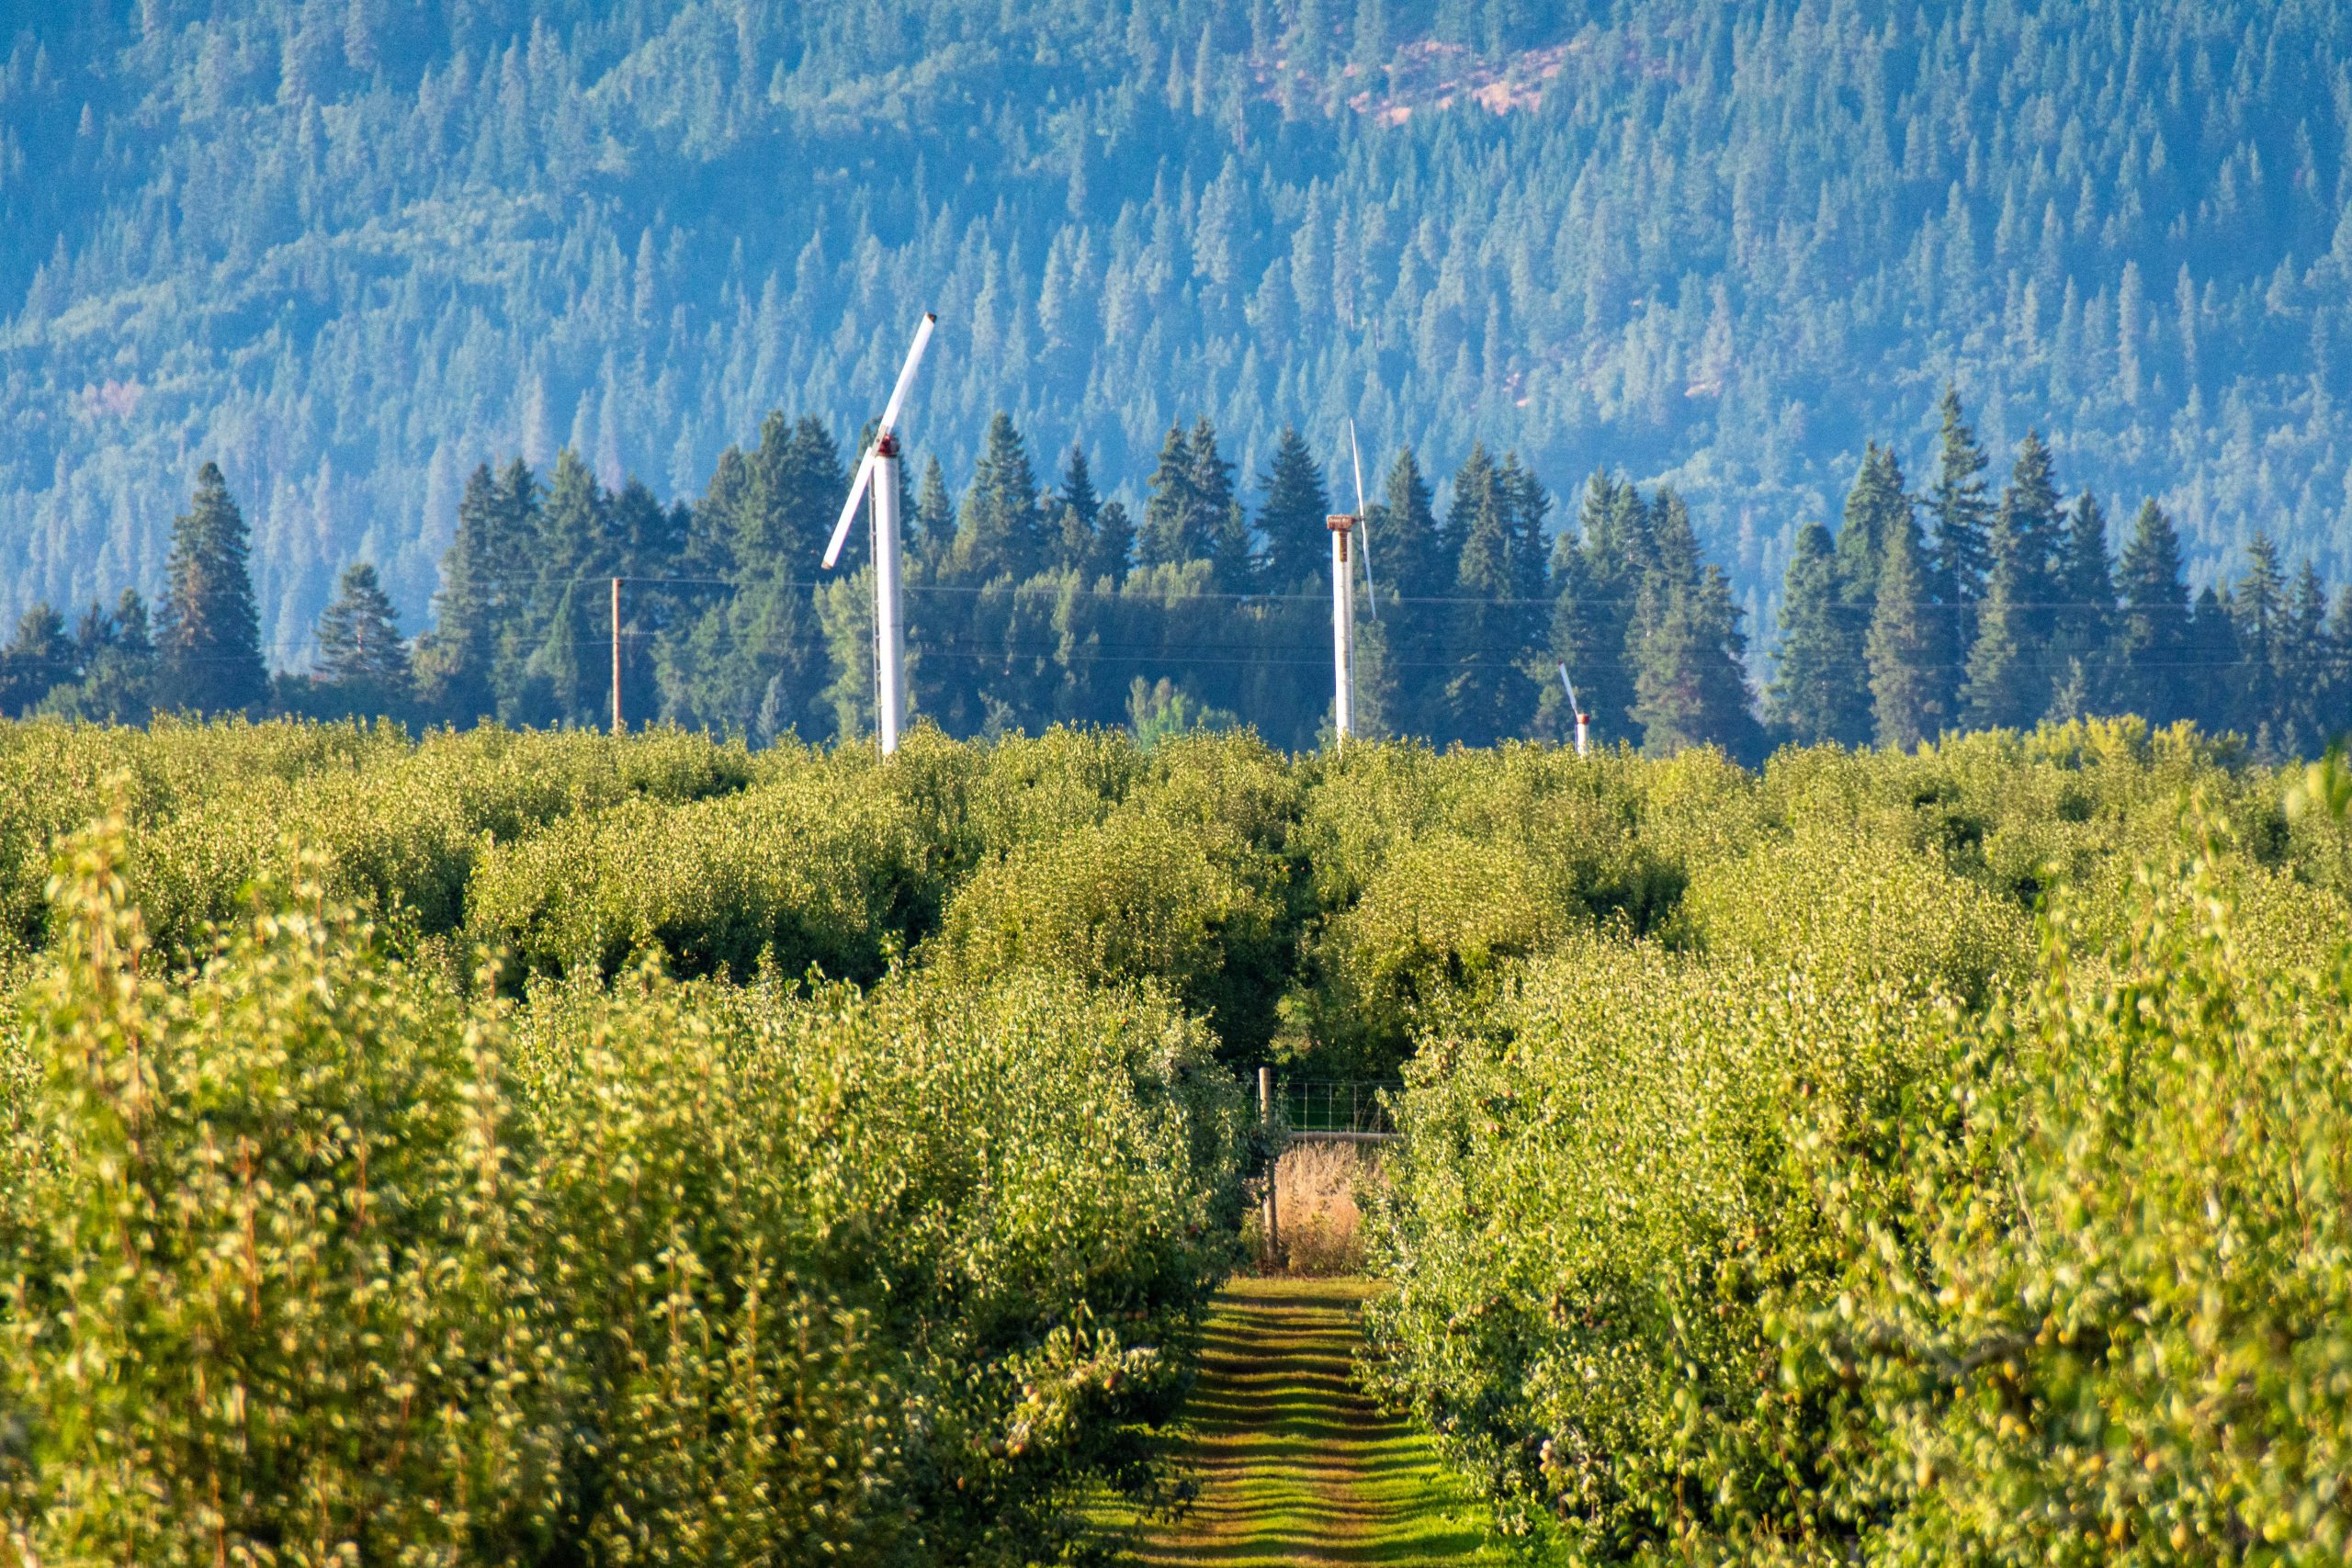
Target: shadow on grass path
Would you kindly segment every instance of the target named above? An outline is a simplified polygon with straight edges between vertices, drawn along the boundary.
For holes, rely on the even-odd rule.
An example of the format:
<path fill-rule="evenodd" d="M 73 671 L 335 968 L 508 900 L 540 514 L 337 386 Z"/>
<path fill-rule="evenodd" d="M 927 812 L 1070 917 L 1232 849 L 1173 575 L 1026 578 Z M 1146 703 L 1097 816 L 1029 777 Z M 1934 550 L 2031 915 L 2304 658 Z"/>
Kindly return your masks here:
<path fill-rule="evenodd" d="M 1402 1418 L 1385 1416 L 1352 1385 L 1350 1361 L 1359 1343 L 1359 1309 L 1374 1287 L 1363 1280 L 1238 1279 L 1222 1292 L 1211 1319 L 1199 1382 L 1186 1414 L 1191 1438 L 1188 1459 L 1202 1485 L 1198 1502 L 1182 1518 L 1155 1533 L 1139 1556 L 1146 1564 L 1487 1564 L 1502 1561 L 1484 1549 L 1476 1515 L 1446 1483 L 1428 1445 Z"/>

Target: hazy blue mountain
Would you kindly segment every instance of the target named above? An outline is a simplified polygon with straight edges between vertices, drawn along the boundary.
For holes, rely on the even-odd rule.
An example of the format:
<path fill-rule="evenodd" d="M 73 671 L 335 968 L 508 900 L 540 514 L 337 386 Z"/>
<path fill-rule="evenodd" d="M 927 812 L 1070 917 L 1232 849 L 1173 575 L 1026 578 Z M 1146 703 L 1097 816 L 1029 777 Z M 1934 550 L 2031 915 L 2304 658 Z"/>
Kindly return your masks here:
<path fill-rule="evenodd" d="M 1941 386 L 1955 378 L 2000 468 L 2030 423 L 2042 428 L 2067 485 L 2165 502 L 2196 580 L 2234 571 L 2256 528 L 2339 581 L 2352 570 L 2352 8 L 2326 0 L 1537 5 L 1534 0 L 947 0 L 766 6 L 655 0 L 91 0 L 0 36 L 0 611 L 160 586 L 171 523 L 203 461 L 217 459 L 250 518 L 259 613 L 274 661 L 298 660 L 345 565 L 369 558 L 409 628 L 422 625 L 467 474 L 478 461 L 576 447 L 608 487 L 635 472 L 662 496 L 694 494 L 771 407 L 820 415 L 846 444 L 881 399 L 919 307 L 938 309 L 944 332 L 910 430 L 960 490 L 990 413 L 1009 410 L 1041 454 L 1085 442 L 1099 486 L 1135 510 L 1168 427 L 1208 415 L 1245 478 L 1262 472 L 1286 420 L 1335 463 L 1351 414 L 1378 468 L 1406 441 L 1448 475 L 1478 436 L 1569 494 L 1598 463 L 1675 486 L 1754 620 L 1768 619 L 1799 525 L 1835 515 L 1871 436 L 1926 474 Z"/>

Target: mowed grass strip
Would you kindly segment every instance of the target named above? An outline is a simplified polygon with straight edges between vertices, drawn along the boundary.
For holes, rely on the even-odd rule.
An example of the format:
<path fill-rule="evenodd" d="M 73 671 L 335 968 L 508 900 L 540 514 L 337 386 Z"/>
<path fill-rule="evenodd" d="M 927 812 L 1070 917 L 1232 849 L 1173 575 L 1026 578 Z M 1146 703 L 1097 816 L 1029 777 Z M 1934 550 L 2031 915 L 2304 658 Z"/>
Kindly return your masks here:
<path fill-rule="evenodd" d="M 1195 1506 L 1149 1537 L 1140 1559 L 1149 1564 L 1371 1564 L 1401 1565 L 1500 1562 L 1485 1546 L 1476 1515 L 1447 1484 L 1427 1443 L 1400 1418 L 1384 1415 L 1353 1386 L 1350 1364 L 1360 1341 L 1360 1305 L 1374 1287 L 1363 1280 L 1240 1279 L 1221 1292 L 1210 1324 L 1199 1382 L 1187 1411 L 1191 1464 L 1202 1488 Z"/>

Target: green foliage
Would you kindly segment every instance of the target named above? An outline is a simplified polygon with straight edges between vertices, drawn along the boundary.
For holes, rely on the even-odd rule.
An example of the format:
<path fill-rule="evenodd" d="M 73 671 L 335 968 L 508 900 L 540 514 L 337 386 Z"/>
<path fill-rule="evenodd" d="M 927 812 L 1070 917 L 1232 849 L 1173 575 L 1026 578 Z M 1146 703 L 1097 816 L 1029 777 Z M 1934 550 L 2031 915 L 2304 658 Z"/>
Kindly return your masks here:
<path fill-rule="evenodd" d="M 1351 746 L 1344 759 L 1327 766 L 1307 801 L 1295 842 L 1309 873 L 1317 920 L 1304 957 L 1309 985 L 1289 1001 L 1290 1022 L 1324 1061 L 1374 1076 L 1388 1075 L 1419 1021 L 1462 993 L 1487 995 L 1510 960 L 1542 951 L 1601 919 L 1646 930 L 1669 919 L 1683 885 L 1680 844 L 1670 827 L 1654 841 L 1645 785 L 1686 763 L 1648 770 L 1622 750 L 1582 761 L 1566 752 L 1527 745 L 1438 755 L 1418 745 Z"/>
<path fill-rule="evenodd" d="M 1996 980 L 2017 976 L 2030 957 L 2029 922 L 2018 906 L 1893 835 L 1881 821 L 1860 831 L 1834 820 L 1802 820 L 1786 838 L 1776 836 L 1734 859 L 1696 870 L 1685 897 L 1685 918 L 1711 951 L 1743 954 L 1774 967 L 1831 970 L 1895 984 L 1924 984 L 1945 995 L 1981 1001 Z"/>
<path fill-rule="evenodd" d="M 830 976 L 866 981 L 877 977 L 922 887 L 926 850 L 907 804 L 880 788 L 872 772 L 805 761 L 746 792 L 682 806 L 639 797 L 601 811 L 568 815 L 547 829 L 481 856 L 468 890 L 469 931 L 535 971 L 612 976 L 636 953 L 661 953 L 676 974 L 750 976 L 763 960 L 794 976 L 814 965 Z"/>
<path fill-rule="evenodd" d="M 1926 597 L 1917 530 L 1905 520 L 1885 541 L 1877 583 L 1877 597 L 1865 643 L 1874 711 L 1874 733 L 1879 745 L 1907 750 L 1942 730 L 1945 715 L 1940 694 L 1949 663 L 1950 644 L 1939 635 L 1945 616 Z"/>
<path fill-rule="evenodd" d="M 1211 1069 L 1205 1037 L 1166 1010 L 1083 987 L 1016 981 L 1003 986 L 890 987 L 868 1001 L 837 990 L 798 1002 L 775 986 L 566 989 L 540 996 L 520 1026 L 534 1115 L 544 1120 L 560 1305 L 605 1439 L 579 1452 L 582 1531 L 599 1559 L 796 1561 L 829 1548 L 871 1562 L 1051 1561 L 1083 1523 L 1076 1511 L 1091 1482 L 1149 1479 L 1135 1423 L 1165 1417 L 1180 1387 L 1182 1349 L 1230 1255 L 1246 1112 L 1232 1082 Z"/>
<path fill-rule="evenodd" d="M 497 1559 L 544 1536 L 548 1483 L 558 1461 L 558 1346 L 530 1316 L 526 1250 L 536 1204 L 527 1148 L 514 1142 L 502 1064 L 448 996 L 368 954 L 367 938 L 310 877 L 265 901 L 218 956 L 174 986 L 156 976 L 137 909 L 124 903 L 120 818 L 79 839 L 60 875 L 60 929 L 51 964 L 31 988 L 28 1038 L 43 1077 L 13 1143 L 32 1235 L 11 1266 L 6 1404 L 20 1410 L 34 1514 L 13 1526 L 24 1562 L 201 1564 L 269 1550 L 287 1562 L 325 1564 L 347 1554 L 424 1562 Z"/>
<path fill-rule="evenodd" d="M 1025 1563 L 1082 1554 L 1102 1487 L 1167 1500 L 1153 1430 L 1182 1393 L 1206 1293 L 1234 1260 L 1257 1134 L 1231 1066 L 1273 1057 L 1312 1072 L 1405 1073 L 1398 1147 L 1373 1224 L 1396 1291 L 1376 1312 L 1375 1384 L 1416 1410 L 1503 1524 L 1579 1562 L 2177 1561 L 2342 1551 L 2345 1067 L 2352 1040 L 2352 832 L 2342 759 L 2277 772 L 2187 727 L 2094 719 L 1883 751 L 1792 748 L 1752 774 L 1717 752 L 1369 743 L 1289 760 L 1246 734 L 1065 728 L 971 746 L 921 725 L 887 764 L 863 748 L 748 750 L 668 729 L 636 737 L 303 724 L 0 725 L 0 986 L 21 1008 L 0 1030 L 0 1562 L 804 1562 Z"/>
<path fill-rule="evenodd" d="M 2346 1032 L 2352 1032 L 2352 908 L 2332 892 L 2345 825 L 2332 762 L 2290 779 L 2291 832 L 2281 832 L 2274 775 L 2228 773 L 2187 733 L 2107 723 L 1973 738 L 1907 757 L 1784 751 L 1768 772 L 1750 847 L 1695 863 L 1681 917 L 1692 951 L 1581 933 L 1425 1020 L 1398 1115 L 1408 1135 L 1374 1229 L 1399 1290 L 1375 1311 L 1382 1387 L 1414 1406 L 1507 1527 L 1577 1562 L 2335 1562 L 2351 1528 L 2337 1483 L 2352 1432 L 2343 1335 Z"/>
<path fill-rule="evenodd" d="M 2352 1293 L 2343 1269 L 2352 970 L 2345 908 L 2280 901 L 2214 840 L 2146 875 L 2130 897 L 2130 931 L 2110 948 L 2079 929 L 2062 901 L 2037 978 L 1982 1018 L 1954 1026 L 1951 1055 L 1919 1096 L 1951 1110 L 1889 1117 L 1861 1174 L 1854 1149 L 1821 1159 L 1816 1190 L 1850 1250 L 1833 1289 L 1794 1292 L 1776 1311 L 1781 1364 L 1795 1398 L 1822 1400 L 1853 1439 L 1834 1463 L 1843 1506 L 1893 1560 L 2336 1561 L 2352 1529 L 2339 1484 L 2352 1426 L 2342 1392 L 2352 1353 L 2340 1330 Z M 2283 942 L 2278 918 L 2305 910 Z"/>
<path fill-rule="evenodd" d="M 1264 538 L 1266 580 L 1274 591 L 1284 592 L 1327 586 L 1329 575 L 1329 536 L 1328 519 L 1337 508 L 1327 488 L 1323 468 L 1295 426 L 1285 424 L 1277 437 L 1269 468 L 1259 482 L 1265 497 L 1258 525 Z M 1342 475 L 1341 506 L 1353 507 L 1352 480 Z"/>
<path fill-rule="evenodd" d="M 85 821 L 117 786 L 134 834 L 126 868 L 153 942 L 175 958 L 200 954 L 209 945 L 206 924 L 232 917 L 243 885 L 260 875 L 287 881 L 289 845 L 300 840 L 335 898 L 363 903 L 379 919 L 422 934 L 453 931 L 464 921 L 466 884 L 483 845 L 515 839 L 557 818 L 642 795 L 673 802 L 742 788 L 753 769 L 744 750 L 671 730 L 623 743 L 592 734 L 517 734 L 489 728 L 460 734 L 435 732 L 413 744 L 397 728 L 378 724 L 159 725 L 150 732 L 44 722 L 0 728 L 0 912 L 17 944 L 37 947 L 48 919 L 43 891 L 51 840 Z"/>
<path fill-rule="evenodd" d="M 1222 730 L 1238 728 L 1238 718 L 1228 711 L 1199 705 L 1166 678 L 1149 685 L 1138 675 L 1129 689 L 1129 726 L 1138 744 L 1148 750 L 1167 739 L 1198 730 Z"/>
<path fill-rule="evenodd" d="M 1295 937 L 1284 840 L 1296 793 L 1275 758 L 1244 739 L 1200 734 L 1164 738 L 1124 789 L 1125 801 L 1076 802 L 1062 825 L 1023 830 L 956 890 L 940 942 L 952 967 L 980 975 L 1030 969 L 1082 978 L 1159 982 L 1215 1026 L 1234 1060 L 1255 1059 L 1272 1031 L 1276 1004 L 1289 980 Z"/>
<path fill-rule="evenodd" d="M 1383 1392 L 1410 1403 L 1515 1534 L 1557 1534 L 1572 1561 L 1770 1560 L 1775 1547 L 1835 1529 L 1794 1486 L 1820 1446 L 1817 1412 L 1780 1400 L 1761 1293 L 1791 1277 L 1817 1276 L 1835 1262 L 1836 1244 L 1787 1177 L 1792 1103 L 1888 1104 L 1930 1054 L 1931 1003 L 1898 985 L 1847 973 L 1795 974 L 1751 959 L 1677 957 L 1650 945 L 1588 939 L 1531 966 L 1481 1025 L 1433 1029 L 1408 1071 L 1400 1124 L 1408 1134 L 1374 1230 L 1398 1291 L 1370 1312 Z"/>
<path fill-rule="evenodd" d="M 126 894 L 121 818 L 78 840 L 60 886 L 61 924 L 21 1033 L 0 1037 L 0 1234 L 13 1244 L 0 1323 L 0 1492 L 11 1504 L 0 1555 L 26 1562 L 1028 1562 L 1057 1558 L 1086 1532 L 1083 1506 L 1102 1482 L 1147 1494 L 1159 1476 L 1142 1427 L 1171 1411 L 1207 1292 L 1231 1263 L 1250 1118 L 1198 1024 L 1135 995 L 1040 980 L 892 982 L 874 993 L 667 981 L 639 970 L 614 986 L 541 987 L 520 1010 L 401 965 L 304 863 L 287 893 L 265 892 L 203 966 L 167 985 Z"/>

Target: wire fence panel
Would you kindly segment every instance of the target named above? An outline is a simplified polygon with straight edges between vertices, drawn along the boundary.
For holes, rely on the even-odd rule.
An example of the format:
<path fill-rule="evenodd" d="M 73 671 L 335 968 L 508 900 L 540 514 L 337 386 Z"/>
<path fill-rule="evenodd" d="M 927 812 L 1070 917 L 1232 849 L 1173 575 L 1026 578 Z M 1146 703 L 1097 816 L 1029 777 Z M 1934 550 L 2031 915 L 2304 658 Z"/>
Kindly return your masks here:
<path fill-rule="evenodd" d="M 1401 1080 L 1283 1079 L 1279 1080 L 1278 1100 L 1284 1124 L 1292 1134 L 1318 1133 L 1393 1135 L 1396 1130 L 1385 1097 L 1402 1092 Z"/>

